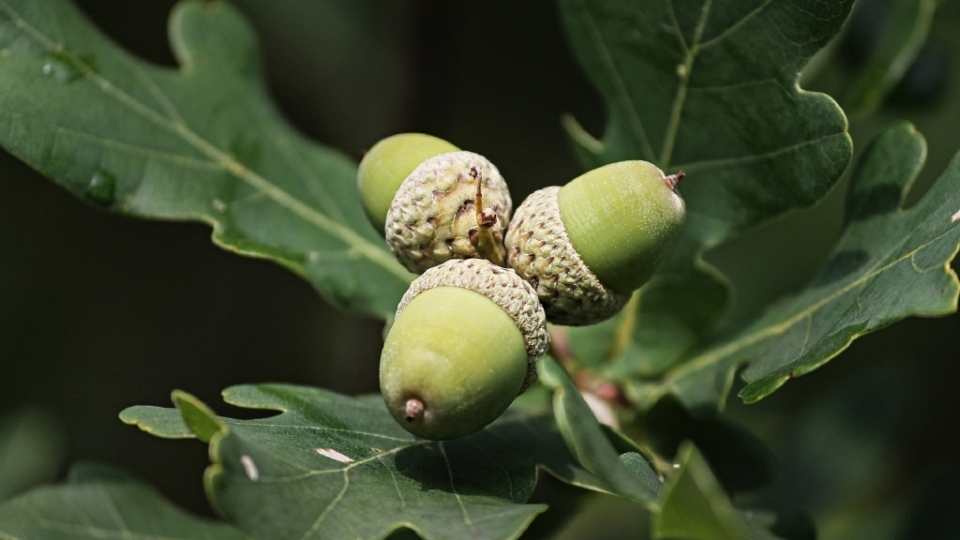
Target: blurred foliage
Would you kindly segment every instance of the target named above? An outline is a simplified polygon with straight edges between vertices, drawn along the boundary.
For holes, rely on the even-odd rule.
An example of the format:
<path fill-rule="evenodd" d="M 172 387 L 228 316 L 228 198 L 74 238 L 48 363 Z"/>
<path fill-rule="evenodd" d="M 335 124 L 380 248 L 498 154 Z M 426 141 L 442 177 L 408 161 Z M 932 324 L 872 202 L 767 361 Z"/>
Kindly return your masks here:
<path fill-rule="evenodd" d="M 50 413 L 38 408 L 27 408 L 11 411 L 0 417 L 0 503 L 28 489 L 54 479 L 62 465 L 65 448 L 61 427 Z"/>

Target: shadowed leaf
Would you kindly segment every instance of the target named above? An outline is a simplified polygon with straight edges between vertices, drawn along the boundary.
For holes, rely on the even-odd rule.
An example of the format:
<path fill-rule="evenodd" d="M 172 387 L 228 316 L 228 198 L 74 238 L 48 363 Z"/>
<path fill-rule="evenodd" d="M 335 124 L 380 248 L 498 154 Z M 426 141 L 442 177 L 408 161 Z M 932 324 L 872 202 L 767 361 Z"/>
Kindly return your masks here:
<path fill-rule="evenodd" d="M 181 392 L 173 393 L 179 410 L 135 406 L 120 414 L 124 421 L 157 436 L 183 438 L 182 425 L 205 437 L 211 426 L 222 426 L 210 439 L 212 465 L 207 470 L 205 482 L 210 499 L 220 514 L 255 538 L 378 538 L 404 526 L 427 538 L 515 538 L 545 506 L 527 503 L 536 484 L 538 468 L 545 469 L 565 482 L 601 492 L 616 492 L 613 486 L 583 469 L 568 451 L 548 409 L 534 410 L 529 404 L 511 412 L 487 428 L 467 438 L 440 442 L 418 439 L 401 428 L 388 413 L 380 395 L 352 398 L 312 388 L 278 385 L 229 387 L 224 393 L 226 402 L 242 407 L 283 413 L 256 420 L 237 420 L 216 416 L 195 398 Z"/>
<path fill-rule="evenodd" d="M 901 209 L 902 201 L 925 159 L 926 144 L 910 125 L 902 124 L 886 131 L 866 151 L 855 172 L 848 197 L 845 229 L 832 255 L 817 277 L 801 292 L 767 312 L 745 330 L 727 340 L 711 346 L 671 372 L 647 397 L 672 391 L 692 409 L 716 403 L 728 390 L 733 371 L 746 364 L 743 377 L 749 383 L 739 394 L 747 403 L 762 399 L 790 379 L 816 369 L 840 353 L 856 338 L 910 316 L 942 316 L 956 311 L 959 287 L 956 274 L 948 267 L 960 244 L 960 156 L 956 157 L 931 190 L 913 208 Z"/>
<path fill-rule="evenodd" d="M 192 516 L 172 505 L 152 489 L 126 474 L 111 468 L 90 464 L 73 466 L 65 483 L 36 489 L 0 505 L 0 538 L 20 540 L 89 540 L 111 538 L 173 539 L 188 540 L 243 540 L 241 533 L 224 524 Z"/>

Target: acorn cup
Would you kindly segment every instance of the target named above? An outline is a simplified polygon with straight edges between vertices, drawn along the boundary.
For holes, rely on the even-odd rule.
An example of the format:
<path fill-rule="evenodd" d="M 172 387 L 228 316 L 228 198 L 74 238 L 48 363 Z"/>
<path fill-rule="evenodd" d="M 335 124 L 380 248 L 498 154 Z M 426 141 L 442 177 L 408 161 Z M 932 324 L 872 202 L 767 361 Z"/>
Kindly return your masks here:
<path fill-rule="evenodd" d="M 506 184 L 496 167 L 481 155 L 461 150 L 444 140 L 424 134 L 407 133 L 392 136 L 378 142 L 364 156 L 358 168 L 358 187 L 365 212 L 371 223 L 383 233 L 388 244 L 400 263 L 410 271 L 418 274 L 450 259 L 484 258 L 500 265 L 505 265 L 504 233 L 510 218 L 512 203 Z"/>
<path fill-rule="evenodd" d="M 515 398 L 537 380 L 535 361 L 546 352 L 549 342 L 544 312 L 532 287 L 511 269 L 503 268 L 483 259 L 454 259 L 429 269 L 414 281 L 400 302 L 395 319 L 386 337 L 380 363 L 380 386 L 387 408 L 398 423 L 408 431 L 423 438 L 439 440 L 461 437 L 479 430 L 500 416 Z"/>
<path fill-rule="evenodd" d="M 626 304 L 632 292 L 648 281 L 682 233 L 686 207 L 675 188 L 683 173 L 667 176 L 653 164 L 643 161 L 625 161 L 604 166 L 585 173 L 562 187 L 549 187 L 534 192 L 517 209 L 505 237 L 508 264 L 535 288 L 550 322 L 563 325 L 586 325 L 600 322 L 613 316 Z"/>

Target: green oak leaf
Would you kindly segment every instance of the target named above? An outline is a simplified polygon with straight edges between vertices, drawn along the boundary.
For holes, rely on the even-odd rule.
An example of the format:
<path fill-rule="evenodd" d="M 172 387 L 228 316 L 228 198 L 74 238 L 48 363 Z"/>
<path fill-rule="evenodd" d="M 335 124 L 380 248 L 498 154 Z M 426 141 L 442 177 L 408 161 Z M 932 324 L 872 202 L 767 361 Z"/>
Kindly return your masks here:
<path fill-rule="evenodd" d="M 124 473 L 104 466 L 89 464 L 74 465 L 65 483 L 35 489 L 0 505 L 0 538 L 7 540 L 88 540 L 114 538 L 170 539 L 187 540 L 243 540 L 243 534 L 224 524 L 192 516 L 174 506 L 151 488 Z"/>
<path fill-rule="evenodd" d="M 656 514 L 653 524 L 653 539 L 687 538 L 701 540 L 738 540 L 749 537 L 747 525 L 731 502 L 714 476 L 707 462 L 692 444 L 686 443 L 680 448 L 676 470 L 667 483 L 664 492 L 661 511 Z"/>
<path fill-rule="evenodd" d="M 711 345 L 668 373 L 661 380 L 638 383 L 633 390 L 640 400 L 655 400 L 665 392 L 673 392 L 690 408 L 714 407 L 725 398 L 735 371 L 746 364 L 742 377 L 749 383 L 739 394 L 747 403 L 762 399 L 790 379 L 816 369 L 843 351 L 856 338 L 910 316 L 940 316 L 956 312 L 960 283 L 949 265 L 960 245 L 960 155 L 956 156 L 944 173 L 919 203 L 905 210 L 902 206 L 909 187 L 920 171 L 926 155 L 926 141 L 908 124 L 897 125 L 879 136 L 865 152 L 853 176 L 848 195 L 845 228 L 827 263 L 804 290 L 774 306 L 748 327 L 728 339 Z"/>
<path fill-rule="evenodd" d="M 601 140 L 594 139 L 569 117 L 565 124 L 583 163 L 589 168 L 626 159 L 650 160 L 666 172 L 685 171 L 687 175 L 677 188 L 687 203 L 688 215 L 684 235 L 668 261 L 642 290 L 635 317 L 623 317 L 637 347 L 622 347 L 619 360 L 635 372 L 657 374 L 676 364 L 715 325 L 729 301 L 729 285 L 720 273 L 700 259 L 702 252 L 743 231 L 794 208 L 811 205 L 825 195 L 846 168 L 853 152 L 844 114 L 830 97 L 800 90 L 797 76 L 809 58 L 838 31 L 852 7 L 852 0 L 702 0 L 627 2 L 608 0 L 560 0 L 563 18 L 574 52 L 607 104 L 608 124 Z"/>
<path fill-rule="evenodd" d="M 554 412 L 560 432 L 569 447 L 586 469 L 609 483 L 615 493 L 646 504 L 651 508 L 655 508 L 655 502 L 661 490 L 661 484 L 657 474 L 645 458 L 636 452 L 619 453 L 574 384 L 565 371 L 554 359 L 547 357 L 538 362 L 538 372 L 544 385 L 554 390 Z"/>
<path fill-rule="evenodd" d="M 734 507 L 702 455 L 692 443 L 685 443 L 679 450 L 675 472 L 667 482 L 661 502 L 662 508 L 655 516 L 652 525 L 652 538 L 658 539 L 725 540 L 776 540 L 782 538 L 805 538 L 803 530 L 796 531 L 780 522 L 777 516 L 769 512 L 740 510 Z"/>
<path fill-rule="evenodd" d="M 176 6 L 170 20 L 170 41 L 181 68 L 175 70 L 153 66 L 125 52 L 98 32 L 71 3 L 61 0 L 0 0 L 0 145 L 82 199 L 111 211 L 142 217 L 202 221 L 212 225 L 214 243 L 238 253 L 274 260 L 308 279 L 326 298 L 337 305 L 389 317 L 412 277 L 394 259 L 362 213 L 355 185 L 356 164 L 343 155 L 299 136 L 268 99 L 252 29 L 226 2 L 184 1 Z"/>
<path fill-rule="evenodd" d="M 209 439 L 212 464 L 205 475 L 206 492 L 219 514 L 254 538 L 378 538 L 407 527 L 427 539 L 464 538 L 515 539 L 546 506 L 528 503 L 541 468 L 570 484 L 605 493 L 616 493 L 616 488 L 583 469 L 567 449 L 548 409 L 535 410 L 528 405 L 511 411 L 486 429 L 466 438 L 441 442 L 419 439 L 403 430 L 390 416 L 379 395 L 348 397 L 319 389 L 287 385 L 253 385 L 228 388 L 224 393 L 225 402 L 245 408 L 283 412 L 257 420 L 237 420 L 214 415 L 207 406 L 188 394 L 174 391 L 175 410 L 140 405 L 123 411 L 121 419 L 159 437 Z"/>

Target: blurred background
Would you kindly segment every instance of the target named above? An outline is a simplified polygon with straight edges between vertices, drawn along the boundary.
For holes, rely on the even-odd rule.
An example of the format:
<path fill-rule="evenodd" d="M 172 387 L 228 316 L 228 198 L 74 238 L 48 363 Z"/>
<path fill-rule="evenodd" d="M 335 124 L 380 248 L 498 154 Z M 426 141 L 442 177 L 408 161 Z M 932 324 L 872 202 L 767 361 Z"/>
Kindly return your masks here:
<path fill-rule="evenodd" d="M 121 423 L 116 414 L 132 404 L 170 405 L 169 392 L 177 387 L 195 394 L 223 415 L 245 415 L 221 403 L 219 391 L 232 384 L 271 381 L 315 385 L 346 393 L 376 392 L 381 323 L 328 307 L 307 282 L 271 262 L 238 257 L 213 247 L 205 225 L 134 220 L 93 210 L 7 154 L 0 154 L 0 470 L 17 470 L 0 475 L 0 499 L 64 473 L 67 464 L 80 460 L 110 461 L 134 473 L 189 510 L 209 514 L 200 479 L 208 460 L 202 443 L 160 440 Z M 563 36 L 555 3 L 547 0 L 393 1 L 234 0 L 259 33 L 268 87 L 280 110 L 307 136 L 357 158 L 379 138 L 401 131 L 427 131 L 491 158 L 506 177 L 516 202 L 538 187 L 567 182 L 580 172 L 560 126 L 561 114 L 572 113 L 590 133 L 601 135 L 605 120 L 604 105 L 574 61 Z M 886 538 L 867 525 L 908 537 L 934 523 L 937 531 L 960 531 L 954 509 L 960 505 L 960 412 L 954 381 L 960 380 L 960 316 L 931 320 L 911 319 L 860 340 L 826 367 L 791 383 L 758 405 L 745 406 L 732 399 L 724 419 L 743 425 L 770 447 L 776 480 L 772 488 L 742 496 L 752 506 L 809 511 L 824 538 Z M 928 163 L 910 198 L 912 204 L 940 174 L 960 146 L 960 1 L 940 3 L 927 41 L 903 79 L 874 114 L 850 119 L 856 151 L 895 120 L 910 119 L 929 141 Z M 773 300 L 801 286 L 817 268 L 839 233 L 845 182 L 822 202 L 753 231 L 709 253 L 707 259 L 721 268 L 738 287 L 729 324 L 749 318 Z M 165 31 L 172 0 L 76 0 L 79 7 L 110 37 L 145 60 L 174 67 Z M 893 0 L 860 0 L 848 29 L 805 81 L 807 87 L 840 97 L 875 46 Z M 606 537 L 588 525 L 616 511 L 616 505 L 599 505 L 587 498 L 565 533 L 571 538 Z M 636 535 L 636 512 L 629 508 L 616 517 Z"/>

